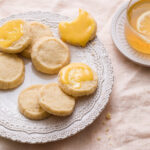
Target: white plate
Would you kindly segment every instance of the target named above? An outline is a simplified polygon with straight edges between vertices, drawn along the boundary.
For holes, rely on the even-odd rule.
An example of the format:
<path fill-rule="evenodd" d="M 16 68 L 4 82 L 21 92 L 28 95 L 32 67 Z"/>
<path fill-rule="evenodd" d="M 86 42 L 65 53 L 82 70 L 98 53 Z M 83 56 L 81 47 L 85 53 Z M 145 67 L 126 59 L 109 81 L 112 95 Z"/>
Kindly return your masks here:
<path fill-rule="evenodd" d="M 116 12 L 112 20 L 111 32 L 112 38 L 116 46 L 121 53 L 128 58 L 134 62 L 142 65 L 150 67 L 150 55 L 146 54 L 145 54 L 138 52 L 129 46 L 129 45 L 125 37 L 124 30 L 124 26 L 126 15 L 126 9 L 129 2 L 125 2 Z"/>
<path fill-rule="evenodd" d="M 25 80 L 23 84 L 19 87 L 13 90 L 9 91 L 0 91 L 0 136 L 16 141 L 27 143 L 44 143 L 58 140 L 63 139 L 70 136 L 75 134 L 91 124 L 102 111 L 109 100 L 109 96 L 111 92 L 113 83 L 113 72 L 110 60 L 103 46 L 97 37 L 84 48 L 69 46 L 71 53 L 71 62 L 81 62 L 85 63 L 89 65 L 98 73 L 99 81 L 98 88 L 96 92 L 92 95 L 88 97 L 84 97 L 77 101 L 76 107 L 74 112 L 71 116 L 67 117 L 59 117 L 51 116 L 47 119 L 39 121 L 33 121 L 26 118 L 20 114 L 17 107 L 17 103 L 18 95 L 21 91 L 31 85 L 36 84 L 48 84 L 46 83 L 57 81 L 57 75 L 52 76 L 43 74 L 36 71 L 32 65 L 31 61 L 25 60 L 26 71 L 25 74 Z M 57 14 L 53 14 L 49 12 L 39 12 L 29 12 L 27 13 L 14 15 L 4 19 L 0 20 L 0 25 L 7 21 L 11 19 L 20 18 L 27 20 L 32 20 L 41 22 L 46 24 L 50 26 L 55 36 L 58 36 L 58 23 L 63 20 L 68 20 L 68 18 Z"/>

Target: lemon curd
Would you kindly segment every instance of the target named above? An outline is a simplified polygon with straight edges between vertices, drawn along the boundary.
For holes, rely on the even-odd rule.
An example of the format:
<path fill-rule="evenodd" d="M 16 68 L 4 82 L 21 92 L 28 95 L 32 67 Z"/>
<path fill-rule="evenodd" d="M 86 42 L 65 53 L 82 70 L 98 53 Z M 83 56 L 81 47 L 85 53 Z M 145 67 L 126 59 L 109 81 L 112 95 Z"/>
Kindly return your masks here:
<path fill-rule="evenodd" d="M 20 20 L 14 20 L 10 21 L 6 23 L 2 26 L 0 28 L 0 47 L 4 47 L 6 48 L 12 45 L 12 43 L 20 39 L 20 38 L 23 34 L 23 27 L 24 21 Z"/>
<path fill-rule="evenodd" d="M 62 40 L 71 44 L 76 45 L 85 46 L 92 36 L 96 30 L 96 23 L 94 19 L 86 11 L 79 9 L 79 15 L 74 21 L 70 22 L 60 22 L 59 25 L 59 32 L 62 39 Z"/>
<path fill-rule="evenodd" d="M 138 1 L 128 8 L 127 13 L 127 20 L 125 24 L 125 35 L 128 42 L 131 47 L 138 51 L 143 53 L 150 54 L 150 0 L 140 0 Z"/>
<path fill-rule="evenodd" d="M 60 80 L 65 84 L 69 84 L 74 85 L 72 86 L 76 89 L 79 89 L 80 88 L 83 81 L 89 81 L 93 80 L 93 73 L 91 69 L 88 65 L 81 63 L 73 63 L 71 64 L 70 64 L 63 68 L 60 72 Z"/>

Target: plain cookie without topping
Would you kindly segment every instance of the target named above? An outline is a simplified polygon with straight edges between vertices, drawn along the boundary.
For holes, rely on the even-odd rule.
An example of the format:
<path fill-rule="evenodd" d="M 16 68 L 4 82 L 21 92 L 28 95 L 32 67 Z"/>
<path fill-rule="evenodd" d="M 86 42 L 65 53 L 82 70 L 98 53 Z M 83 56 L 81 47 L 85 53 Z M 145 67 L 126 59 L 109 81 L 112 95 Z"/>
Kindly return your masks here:
<path fill-rule="evenodd" d="M 39 93 L 42 86 L 43 85 L 34 85 L 26 89 L 21 92 L 18 98 L 18 106 L 21 113 L 26 117 L 30 119 L 37 120 L 43 119 L 48 117 L 50 115 L 45 111 L 43 110 L 39 104 L 40 96 L 40 94 Z"/>
<path fill-rule="evenodd" d="M 41 38 L 45 36 L 48 36 L 53 37 L 53 35 L 50 29 L 50 27 L 43 24 L 39 22 L 32 21 L 32 22 L 27 23 L 29 24 L 29 26 L 30 32 L 32 40 L 31 39 L 31 44 L 24 50 L 21 52 L 21 55 L 27 58 L 30 58 L 31 57 L 31 53 L 34 43 Z"/>
<path fill-rule="evenodd" d="M 23 60 L 16 55 L 14 54 L 8 54 L 0 52 L 0 89 L 10 89 L 18 87 L 24 80 L 24 77 L 25 69 Z"/>
<path fill-rule="evenodd" d="M 60 40 L 56 38 L 50 37 L 43 37 L 37 42 L 35 44 L 32 50 L 31 56 L 32 60 L 32 62 L 34 66 L 38 71 L 48 74 L 57 74 L 61 68 L 68 64 L 70 61 L 70 52 L 66 44 L 64 43 Z"/>
<path fill-rule="evenodd" d="M 70 115 L 73 111 L 75 106 L 75 99 L 73 97 L 69 96 L 62 91 L 59 87 L 58 84 L 54 83 L 51 83 L 46 85 L 41 88 L 41 98 L 39 102 L 40 105 L 43 109 L 51 114 L 58 116 L 66 116 Z"/>

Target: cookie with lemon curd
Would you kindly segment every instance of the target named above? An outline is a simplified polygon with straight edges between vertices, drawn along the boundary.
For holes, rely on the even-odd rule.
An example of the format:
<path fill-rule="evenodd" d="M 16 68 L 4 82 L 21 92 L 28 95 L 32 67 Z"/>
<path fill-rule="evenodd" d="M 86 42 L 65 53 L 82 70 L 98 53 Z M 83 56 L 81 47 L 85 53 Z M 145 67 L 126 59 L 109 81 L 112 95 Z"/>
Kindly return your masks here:
<path fill-rule="evenodd" d="M 60 70 L 58 78 L 60 88 L 67 94 L 75 97 L 87 95 L 94 93 L 98 85 L 98 80 L 97 73 L 92 70 L 88 65 L 81 63 L 71 63 Z"/>
<path fill-rule="evenodd" d="M 8 54 L 0 52 L 0 89 L 5 89 L 3 90 L 15 88 L 19 86 L 24 80 L 24 75 L 25 69 L 24 65 L 23 60 L 16 55 L 14 54 Z"/>
<path fill-rule="evenodd" d="M 57 83 L 49 83 L 51 84 L 44 85 L 41 89 L 41 94 L 40 92 L 41 98 L 39 101 L 40 106 L 46 111 L 50 113 L 51 114 L 58 116 L 66 116 L 70 115 L 73 111 L 75 106 L 75 98 L 74 98 L 70 96 L 69 96 L 62 91 L 59 87 Z"/>
<path fill-rule="evenodd" d="M 18 53 L 22 51 L 29 45 L 31 41 L 29 29 L 28 24 L 24 21 L 19 19 L 17 20 L 12 20 L 7 22 L 3 25 L 0 28 L 0 51 L 8 53 Z"/>
<path fill-rule="evenodd" d="M 60 40 L 56 38 L 52 37 L 44 37 L 37 41 L 33 47 L 31 55 L 32 61 L 33 64 L 36 69 L 41 72 L 48 74 L 54 74 L 58 73 L 61 68 L 69 63 L 70 59 L 70 52 L 66 44 L 64 43 Z"/>
<path fill-rule="evenodd" d="M 31 53 L 34 43 L 40 38 L 45 37 L 43 36 L 48 36 L 52 37 L 53 35 L 50 29 L 50 27 L 43 24 L 39 22 L 38 22 L 33 21 L 28 23 L 29 25 L 30 32 L 32 40 L 31 39 L 31 44 L 24 50 L 21 52 L 21 55 L 27 58 L 30 58 L 31 57 Z"/>
<path fill-rule="evenodd" d="M 48 113 L 42 109 L 40 105 L 39 104 L 40 96 L 39 92 L 41 88 L 44 85 L 34 85 L 24 90 L 19 94 L 18 101 L 18 107 L 20 112 L 26 117 L 30 119 L 37 120 L 43 119 L 48 117 L 49 115 L 49 113 Z"/>
<path fill-rule="evenodd" d="M 97 29 L 97 25 L 93 17 L 87 12 L 83 10 L 79 9 L 79 15 L 74 21 L 70 22 L 60 22 L 59 25 L 59 33 L 62 40 L 69 43 L 73 45 L 80 46 L 86 46 L 87 43 L 95 37 Z"/>

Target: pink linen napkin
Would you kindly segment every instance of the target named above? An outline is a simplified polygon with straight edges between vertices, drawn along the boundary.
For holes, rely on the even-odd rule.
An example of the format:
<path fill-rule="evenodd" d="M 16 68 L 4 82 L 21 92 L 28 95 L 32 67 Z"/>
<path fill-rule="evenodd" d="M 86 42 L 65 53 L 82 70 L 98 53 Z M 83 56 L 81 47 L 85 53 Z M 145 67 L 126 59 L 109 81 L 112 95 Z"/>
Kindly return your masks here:
<path fill-rule="evenodd" d="M 71 17 L 76 16 L 78 12 L 78 8 L 82 8 L 86 10 L 91 13 L 96 20 L 98 25 L 98 29 L 97 34 L 100 39 L 103 43 L 112 61 L 114 72 L 115 80 L 112 94 L 111 95 L 109 103 L 104 111 L 93 124 L 81 132 L 74 136 L 61 141 L 51 143 L 43 144 L 39 144 L 33 145 L 17 143 L 6 139 L 0 138 L 0 150 L 43 150 L 43 149 L 48 150 L 150 150 L 150 116 L 149 118 L 150 110 L 150 68 L 143 67 L 139 65 L 133 63 L 118 52 L 115 46 L 112 41 L 110 33 L 110 29 L 111 21 L 112 17 L 116 10 L 125 0 L 77 0 L 75 1 L 67 0 L 5 0 L 0 0 L 0 17 L 5 17 L 12 14 L 17 13 L 36 10 L 50 11 Z M 110 120 L 106 120 L 105 117 L 108 112 L 112 115 Z"/>

